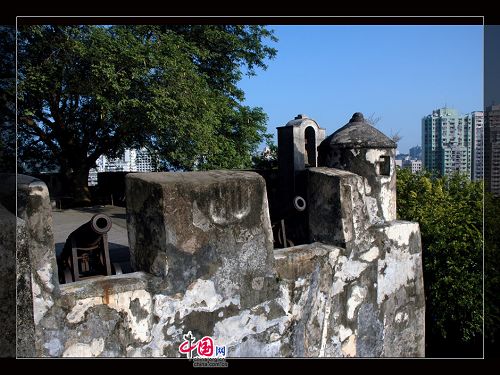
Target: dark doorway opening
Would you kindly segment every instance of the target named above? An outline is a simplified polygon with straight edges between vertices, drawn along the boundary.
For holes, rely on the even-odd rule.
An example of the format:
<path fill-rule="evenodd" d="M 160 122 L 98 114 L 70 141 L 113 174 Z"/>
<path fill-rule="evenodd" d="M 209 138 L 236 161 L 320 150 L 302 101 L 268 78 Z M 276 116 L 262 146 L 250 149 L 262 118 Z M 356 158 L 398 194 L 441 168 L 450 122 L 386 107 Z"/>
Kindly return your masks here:
<path fill-rule="evenodd" d="M 308 126 L 305 130 L 305 160 L 306 166 L 311 167 L 317 167 L 317 161 L 316 138 L 316 132 L 312 126 Z"/>

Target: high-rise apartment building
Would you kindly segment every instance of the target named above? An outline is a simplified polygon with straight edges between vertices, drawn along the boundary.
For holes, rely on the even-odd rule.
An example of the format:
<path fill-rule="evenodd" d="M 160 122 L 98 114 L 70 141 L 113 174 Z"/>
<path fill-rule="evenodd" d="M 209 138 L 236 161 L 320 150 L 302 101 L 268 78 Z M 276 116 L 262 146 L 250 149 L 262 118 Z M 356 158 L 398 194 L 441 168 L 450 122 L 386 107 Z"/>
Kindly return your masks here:
<path fill-rule="evenodd" d="M 112 172 L 125 171 L 136 172 L 136 150 L 130 149 L 126 149 L 120 157 L 112 158 L 106 157 L 105 155 L 101 155 L 96 162 L 98 172 Z"/>
<path fill-rule="evenodd" d="M 155 160 L 154 155 L 147 150 L 147 149 L 144 148 L 136 150 L 135 158 L 135 167 L 137 172 L 150 172 L 155 170 L 155 166 L 158 164 L 158 160 Z"/>
<path fill-rule="evenodd" d="M 483 172 L 484 168 L 484 111 L 475 111 L 465 116 L 466 122 L 471 126 L 472 132 L 472 163 L 471 176 L 473 180 L 481 180 L 485 177 Z"/>
<path fill-rule="evenodd" d="M 417 160 L 421 160 L 422 158 L 422 147 L 420 146 L 416 146 L 409 149 L 409 154 L 412 159 Z"/>
<path fill-rule="evenodd" d="M 156 163 L 151 154 L 144 148 L 140 149 L 126 149 L 123 154 L 116 158 L 109 158 L 102 154 L 96 161 L 97 168 L 89 170 L 89 185 L 97 185 L 97 172 L 117 172 L 121 171 L 130 172 L 149 172 L 154 171 Z"/>
<path fill-rule="evenodd" d="M 500 198 L 500 105 L 493 105 L 486 108 L 484 122 L 484 141 L 485 155 L 484 176 L 486 189 L 491 192 L 496 196 Z"/>
<path fill-rule="evenodd" d="M 472 168 L 472 123 L 467 121 L 465 117 L 459 114 L 457 110 L 445 107 L 433 111 L 432 113 L 422 119 L 422 159 L 424 167 L 429 170 L 435 170 L 444 176 L 456 172 L 460 172 L 470 177 Z"/>

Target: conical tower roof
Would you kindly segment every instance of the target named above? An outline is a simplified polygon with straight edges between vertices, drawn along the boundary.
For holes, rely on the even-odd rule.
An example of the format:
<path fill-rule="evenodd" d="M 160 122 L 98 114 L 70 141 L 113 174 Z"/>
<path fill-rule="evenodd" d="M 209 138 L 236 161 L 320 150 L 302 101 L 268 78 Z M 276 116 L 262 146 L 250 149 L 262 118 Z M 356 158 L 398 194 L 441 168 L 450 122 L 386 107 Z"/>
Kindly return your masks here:
<path fill-rule="evenodd" d="M 320 148 L 328 147 L 329 148 L 396 148 L 397 144 L 391 139 L 377 129 L 366 122 L 362 113 L 356 112 L 348 123 L 323 140 L 319 147 Z"/>

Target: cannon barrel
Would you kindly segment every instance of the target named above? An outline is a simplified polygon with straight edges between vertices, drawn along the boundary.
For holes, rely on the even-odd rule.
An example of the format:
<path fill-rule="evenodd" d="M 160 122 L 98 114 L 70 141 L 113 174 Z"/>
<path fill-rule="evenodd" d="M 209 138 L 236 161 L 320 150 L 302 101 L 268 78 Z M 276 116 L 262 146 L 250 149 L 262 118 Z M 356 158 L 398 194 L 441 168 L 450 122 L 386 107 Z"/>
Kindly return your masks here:
<path fill-rule="evenodd" d="M 104 214 L 100 213 L 95 215 L 87 222 L 69 234 L 64 246 L 59 262 L 60 276 L 60 281 L 64 277 L 66 282 L 77 281 L 82 277 L 98 274 L 110 275 L 111 273 L 107 240 L 107 233 L 111 229 L 112 223 L 111 218 Z M 71 276 L 63 276 L 64 269 L 69 267 L 71 271 Z"/>
<path fill-rule="evenodd" d="M 104 214 L 100 213 L 95 215 L 86 223 L 82 225 L 71 233 L 68 237 L 67 241 L 71 242 L 72 237 L 74 239 L 78 247 L 87 247 L 94 246 L 98 243 L 101 238 L 103 234 L 107 233 L 111 228 L 112 224 L 110 217 Z"/>
<path fill-rule="evenodd" d="M 73 239 L 77 247 L 83 247 L 81 248 L 92 247 L 98 245 L 103 235 L 111 229 L 112 223 L 111 218 L 104 214 L 100 213 L 95 215 L 86 223 L 82 225 L 72 232 L 71 232 L 66 241 L 63 251 L 63 257 L 71 255 L 72 241 Z"/>

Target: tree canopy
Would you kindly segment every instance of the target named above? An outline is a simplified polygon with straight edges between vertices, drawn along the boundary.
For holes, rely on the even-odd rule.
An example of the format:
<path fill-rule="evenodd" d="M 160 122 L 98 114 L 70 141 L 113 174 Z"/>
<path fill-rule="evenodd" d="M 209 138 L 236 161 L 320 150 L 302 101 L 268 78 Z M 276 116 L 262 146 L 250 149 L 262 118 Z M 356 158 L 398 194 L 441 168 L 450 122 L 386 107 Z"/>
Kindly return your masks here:
<path fill-rule="evenodd" d="M 426 329 L 427 353 L 431 355 L 446 356 L 453 354 L 453 348 L 460 350 L 473 349 L 481 353 L 482 349 L 483 303 L 482 285 L 483 281 L 483 237 L 482 233 L 483 223 L 483 183 L 471 181 L 464 175 L 457 174 L 451 177 L 435 177 L 429 171 L 414 175 L 407 169 L 398 169 L 397 174 L 397 213 L 399 219 L 419 222 L 422 236 L 424 282 L 426 297 Z"/>
<path fill-rule="evenodd" d="M 236 86 L 243 74 L 254 75 L 256 68 L 266 69 L 266 60 L 275 57 L 276 50 L 266 44 L 266 40 L 275 41 L 273 33 L 264 26 L 224 25 L 128 25 L 106 26 L 85 25 L 71 26 L 38 25 L 20 27 L 18 38 L 18 71 L 19 159 L 27 165 L 40 167 L 57 166 L 67 177 L 76 199 L 88 200 L 87 175 L 100 155 L 117 156 L 126 148 L 146 147 L 159 155 L 165 169 L 184 170 L 223 168 L 245 168 L 251 165 L 251 156 L 265 135 L 267 117 L 261 108 L 253 108 L 243 105 L 244 93 Z"/>
<path fill-rule="evenodd" d="M 15 28 L 11 26 L 0 25 L 0 121 L 1 125 L 0 130 L 0 172 L 15 173 Z"/>
<path fill-rule="evenodd" d="M 485 192 L 484 203 L 484 237 L 485 241 L 484 248 L 485 278 L 485 296 L 484 300 L 485 306 L 485 356 L 497 356 L 500 351 L 500 225 L 499 221 L 500 213 L 500 198 L 493 196 L 490 192 Z"/>

